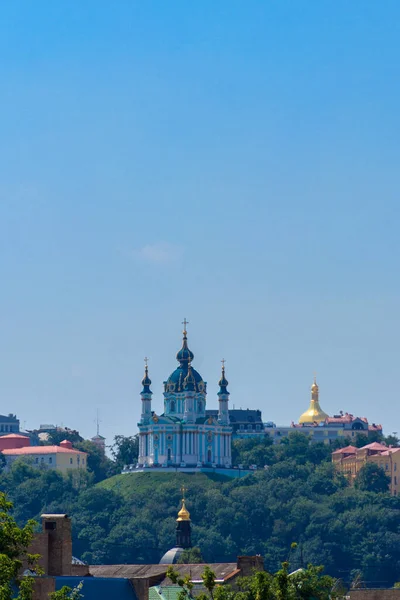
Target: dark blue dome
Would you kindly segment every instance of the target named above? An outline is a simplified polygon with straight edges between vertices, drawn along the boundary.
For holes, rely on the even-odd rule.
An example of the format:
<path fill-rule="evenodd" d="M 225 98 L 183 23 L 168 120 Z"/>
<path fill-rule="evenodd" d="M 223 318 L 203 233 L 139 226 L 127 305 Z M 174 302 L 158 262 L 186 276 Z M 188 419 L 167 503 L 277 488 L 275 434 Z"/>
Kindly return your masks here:
<path fill-rule="evenodd" d="M 185 385 L 184 381 L 188 373 L 188 365 L 181 364 L 169 377 L 165 384 L 165 392 L 185 392 Z M 194 391 L 199 392 L 206 392 L 206 385 L 201 376 L 192 366 L 191 368 L 191 372 L 194 379 Z"/>
<path fill-rule="evenodd" d="M 183 342 L 182 347 L 178 352 L 176 356 L 177 360 L 182 364 L 187 364 L 193 361 L 194 357 L 194 355 L 188 347 L 186 331 L 184 329 L 183 336 Z"/>

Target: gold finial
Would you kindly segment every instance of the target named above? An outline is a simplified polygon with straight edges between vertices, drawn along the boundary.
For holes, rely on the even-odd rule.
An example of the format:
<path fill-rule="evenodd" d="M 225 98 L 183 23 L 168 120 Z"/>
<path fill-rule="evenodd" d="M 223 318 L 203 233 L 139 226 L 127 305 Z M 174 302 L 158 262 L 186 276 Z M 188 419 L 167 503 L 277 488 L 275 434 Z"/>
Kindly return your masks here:
<path fill-rule="evenodd" d="M 182 323 L 184 327 L 183 334 L 186 335 L 187 333 L 187 326 L 189 323 L 185 317 Z"/>
<path fill-rule="evenodd" d="M 222 365 L 222 369 L 223 371 L 225 370 L 225 366 L 226 360 L 224 359 L 221 360 Z"/>
<path fill-rule="evenodd" d="M 144 357 L 145 366 L 147 369 L 149 359 L 148 359 L 147 355 L 146 357 Z"/>
<path fill-rule="evenodd" d="M 178 516 L 177 521 L 190 521 L 190 514 L 186 507 L 185 493 L 187 492 L 187 487 L 186 489 L 184 485 L 182 485 L 181 490 L 182 495 L 181 504 L 182 504 L 181 508 L 178 513 Z"/>

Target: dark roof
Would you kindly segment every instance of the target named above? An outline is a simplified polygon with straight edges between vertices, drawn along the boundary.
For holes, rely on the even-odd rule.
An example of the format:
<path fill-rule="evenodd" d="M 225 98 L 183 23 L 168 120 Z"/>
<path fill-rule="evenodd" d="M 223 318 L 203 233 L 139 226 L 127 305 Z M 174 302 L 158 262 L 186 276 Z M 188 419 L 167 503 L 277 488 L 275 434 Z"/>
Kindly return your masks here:
<path fill-rule="evenodd" d="M 111 598 L 118 598 L 118 600 L 138 600 L 133 586 L 129 580 L 125 578 L 120 578 L 98 579 L 91 577 L 72 577 L 65 576 L 63 577 L 56 577 L 56 590 L 60 589 L 64 586 L 75 588 L 81 581 L 83 582 L 82 593 L 85 600 L 108 600 Z"/>
<path fill-rule="evenodd" d="M 229 417 L 231 422 L 247 423 L 248 422 L 257 422 L 262 424 L 262 415 L 260 410 L 246 409 L 229 409 Z M 206 409 L 206 416 L 218 416 L 218 410 L 216 409 Z"/>
<path fill-rule="evenodd" d="M 119 565 L 89 565 L 89 571 L 90 575 L 100 578 L 127 578 L 148 577 L 157 576 L 165 574 L 168 567 L 164 565 L 130 565 L 123 564 Z"/>
<path fill-rule="evenodd" d="M 19 422 L 19 421 L 15 415 L 10 415 L 4 416 L 6 415 L 0 415 L 0 422 L 5 423 L 15 423 Z"/>
<path fill-rule="evenodd" d="M 165 383 L 165 391 L 178 392 L 182 392 L 186 389 L 184 386 L 184 382 L 185 378 L 188 374 L 188 364 L 183 363 L 170 375 L 168 379 Z M 201 376 L 192 366 L 191 368 L 191 372 L 194 378 L 194 388 L 196 392 L 200 391 L 205 391 L 206 385 Z"/>

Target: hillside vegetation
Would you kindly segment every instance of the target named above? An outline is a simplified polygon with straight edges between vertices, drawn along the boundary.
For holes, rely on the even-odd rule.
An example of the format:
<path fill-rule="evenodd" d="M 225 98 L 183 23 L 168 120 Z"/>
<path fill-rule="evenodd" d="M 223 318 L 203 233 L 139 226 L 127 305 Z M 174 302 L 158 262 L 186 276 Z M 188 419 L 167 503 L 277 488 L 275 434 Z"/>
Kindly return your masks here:
<path fill-rule="evenodd" d="M 193 544 L 200 547 L 204 559 L 211 562 L 234 561 L 239 554 L 260 554 L 264 556 L 267 568 L 274 572 L 285 558 L 292 542 L 298 542 L 296 550 L 291 553 L 291 568 L 309 564 L 324 564 L 328 574 L 350 581 L 359 569 L 363 580 L 371 584 L 390 585 L 397 581 L 400 568 L 400 499 L 381 492 L 368 491 L 368 478 L 364 478 L 361 489 L 349 488 L 345 479 L 335 472 L 330 461 L 330 450 L 327 446 L 310 445 L 308 439 L 300 434 L 295 434 L 285 443 L 275 447 L 268 444 L 242 443 L 234 450 L 242 457 L 248 456 L 252 463 L 261 462 L 269 467 L 240 479 L 231 480 L 224 477 L 210 477 L 205 474 L 151 473 L 117 475 L 94 485 L 90 476 L 82 475 L 77 479 L 62 476 L 54 471 L 40 471 L 22 463 L 16 463 L 10 473 L 0 476 L 0 489 L 7 491 L 15 506 L 15 515 L 20 523 L 43 512 L 66 512 L 73 517 L 73 546 L 75 555 L 91 563 L 157 563 L 165 551 L 174 545 L 176 515 L 179 505 L 181 484 L 187 487 L 187 504 L 193 522 Z M 257 462 L 252 455 L 258 454 Z"/>

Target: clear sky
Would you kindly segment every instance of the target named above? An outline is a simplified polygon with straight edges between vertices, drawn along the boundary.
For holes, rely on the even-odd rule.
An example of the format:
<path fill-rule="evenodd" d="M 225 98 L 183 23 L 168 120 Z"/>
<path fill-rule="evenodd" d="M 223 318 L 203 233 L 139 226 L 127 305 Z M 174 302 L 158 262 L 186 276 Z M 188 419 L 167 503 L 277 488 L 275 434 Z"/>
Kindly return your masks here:
<path fill-rule="evenodd" d="M 313 373 L 317 371 L 322 409 L 331 414 L 341 409 L 383 424 L 386 432 L 399 431 L 400 295 L 399 260 L 400 4 L 398 0 L 252 1 L 14 0 L 2 3 L 0 15 L 0 125 L 0 413 L 15 412 L 28 429 L 48 422 L 80 429 L 85 437 L 95 434 L 96 408 L 100 409 L 101 429 L 109 444 L 114 434 L 136 434 L 145 354 L 149 357 L 155 411 L 162 411 L 162 383 L 175 367 L 184 316 L 189 320 L 189 344 L 195 355 L 194 366 L 208 382 L 208 407 L 215 407 L 221 357 L 225 359 L 232 406 L 262 409 L 264 419 L 287 425 L 307 408 Z"/>

